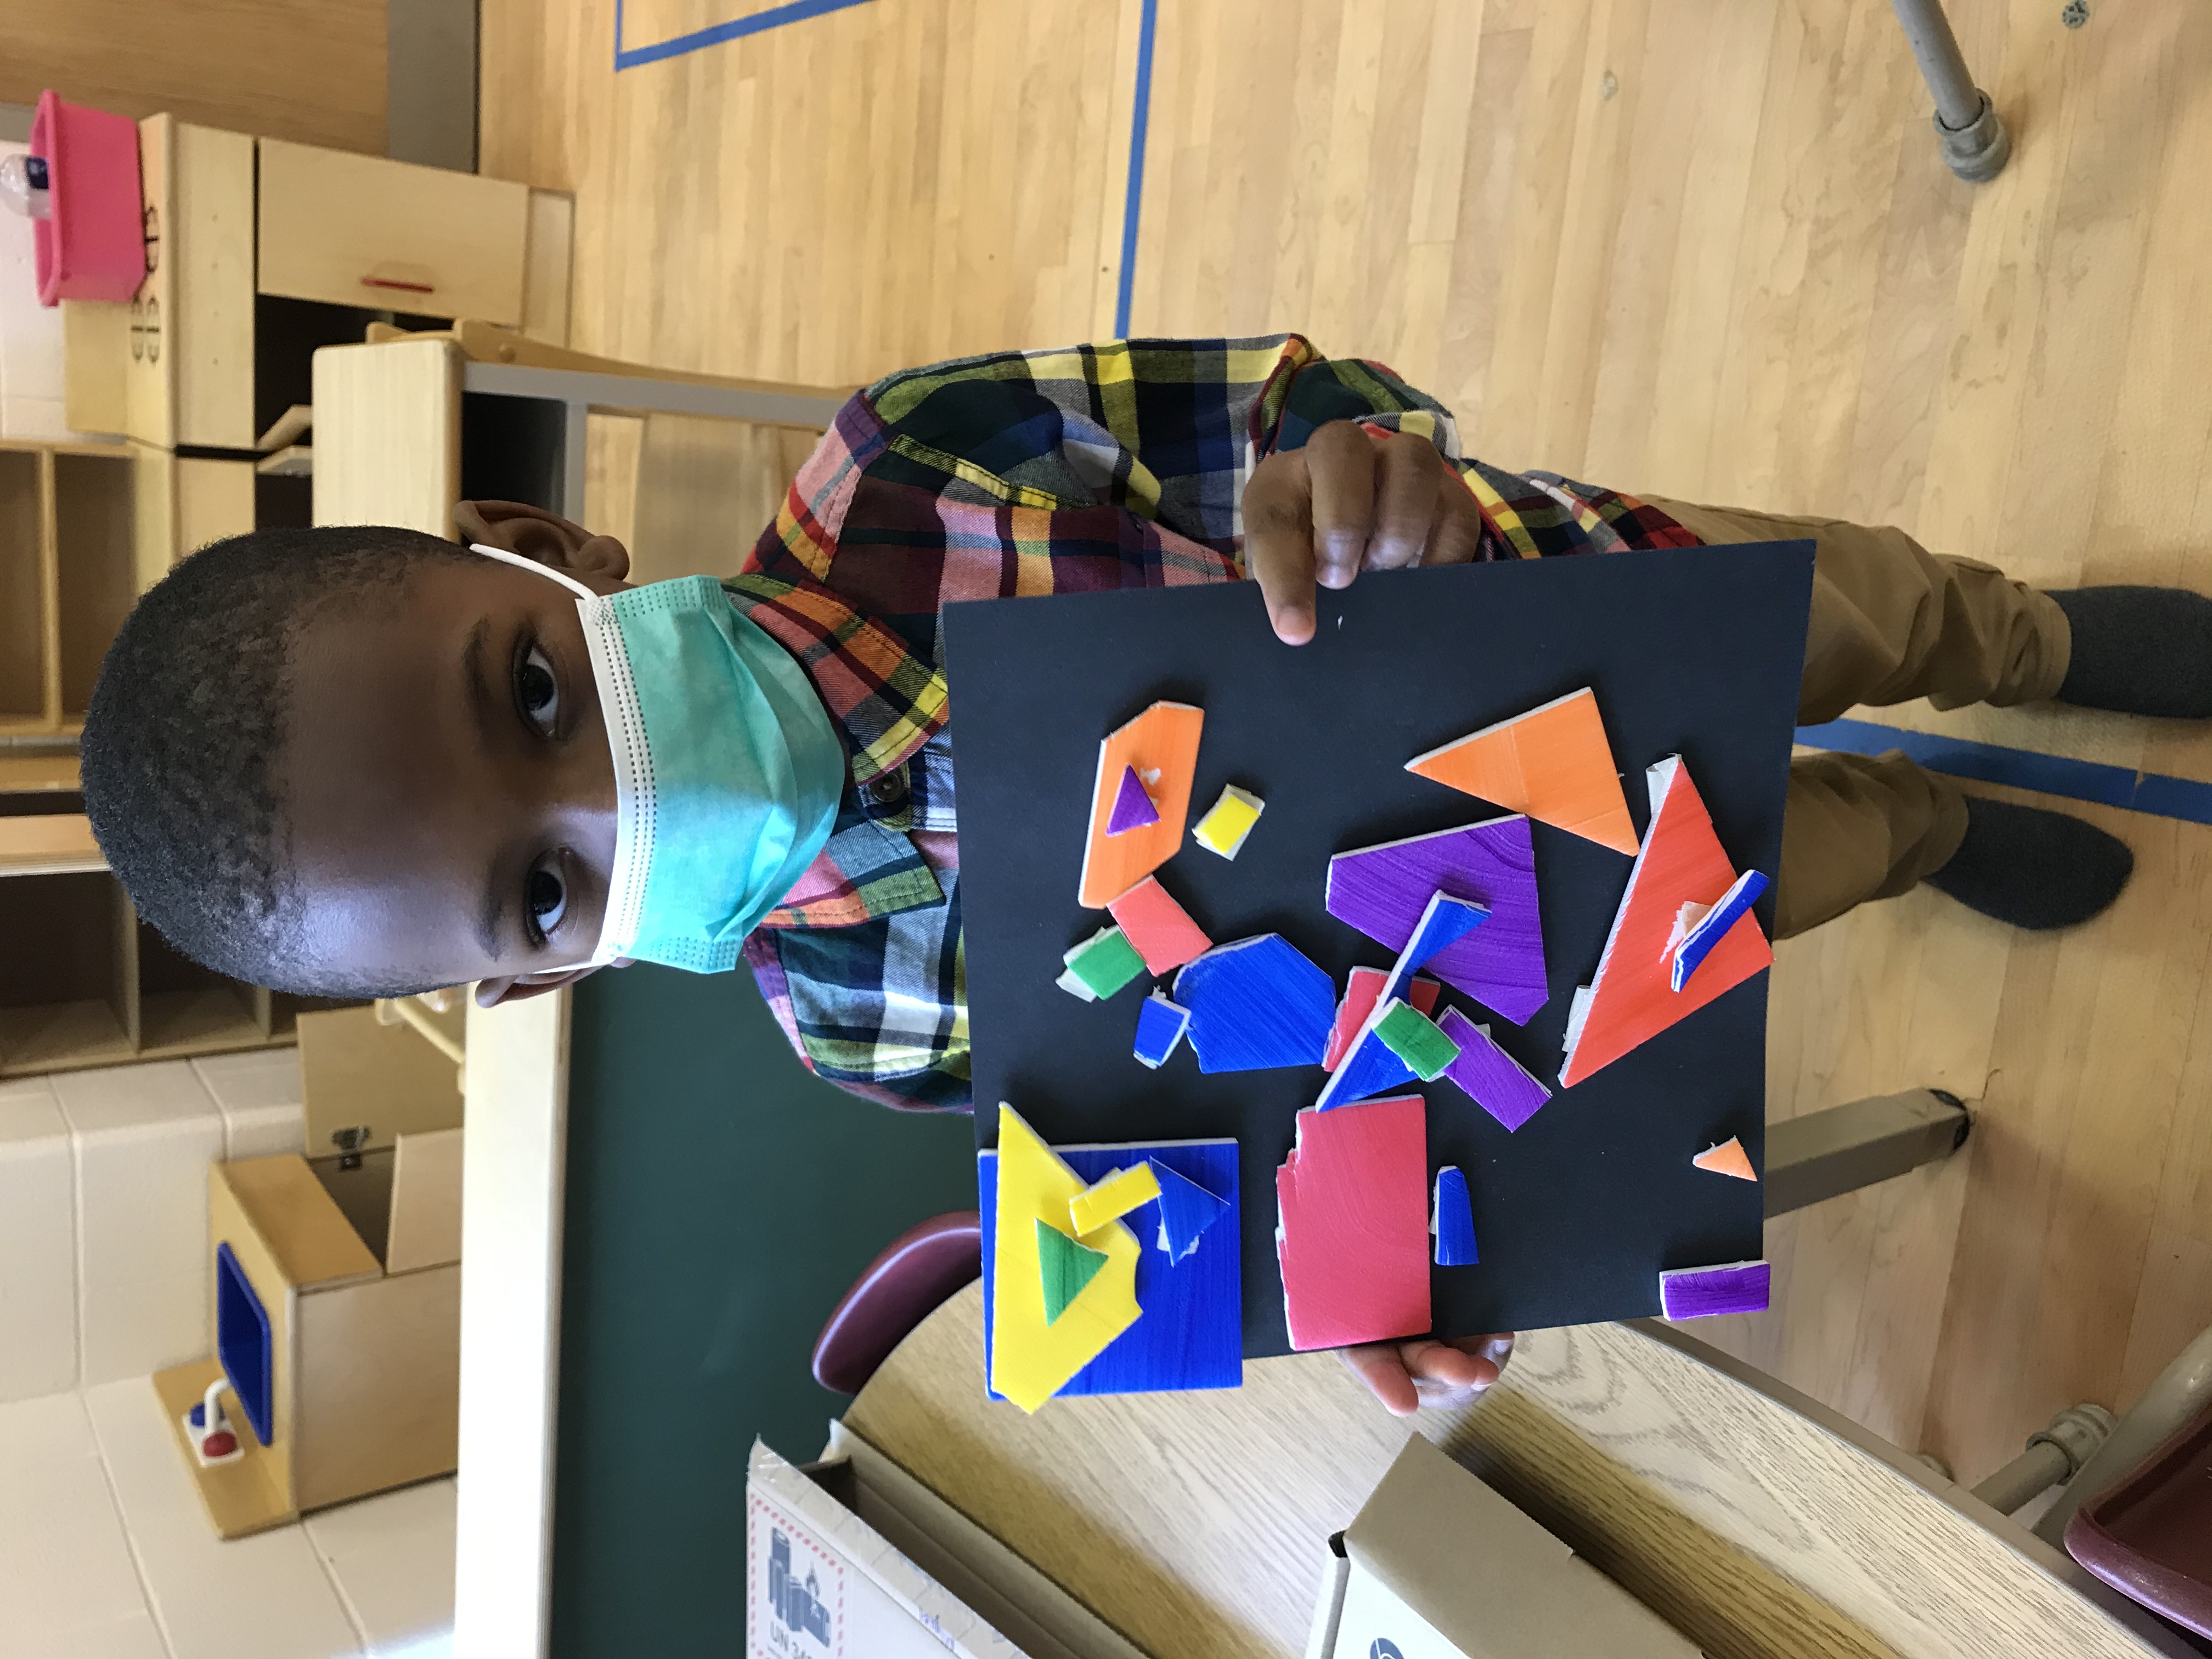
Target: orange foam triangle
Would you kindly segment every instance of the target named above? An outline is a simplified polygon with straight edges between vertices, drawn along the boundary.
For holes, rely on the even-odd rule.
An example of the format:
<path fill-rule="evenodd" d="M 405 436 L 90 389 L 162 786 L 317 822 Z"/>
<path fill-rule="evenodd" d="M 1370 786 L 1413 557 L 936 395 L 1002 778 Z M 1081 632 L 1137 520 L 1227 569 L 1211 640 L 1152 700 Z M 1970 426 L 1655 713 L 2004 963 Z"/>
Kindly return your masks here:
<path fill-rule="evenodd" d="M 1588 687 L 1444 745 L 1407 762 L 1406 769 L 1632 856 L 1638 845 L 1594 693 Z"/>
<path fill-rule="evenodd" d="M 1157 702 L 1102 742 L 1078 902 L 1089 908 L 1104 908 L 1177 852 L 1182 838 L 1204 716 L 1201 709 L 1187 704 Z M 1133 768 L 1150 793 L 1159 815 L 1158 822 L 1109 836 L 1106 830 L 1125 768 Z"/>
<path fill-rule="evenodd" d="M 1754 1182 L 1758 1182 L 1758 1176 L 1738 1138 L 1731 1137 L 1726 1141 L 1693 1156 L 1692 1162 L 1699 1169 Z"/>
<path fill-rule="evenodd" d="M 1712 829 L 1708 813 L 1679 755 L 1650 767 L 1647 776 L 1652 799 L 1652 817 L 1591 988 L 1583 994 L 1578 1025 L 1571 1019 L 1571 1048 L 1560 1075 L 1561 1085 L 1570 1087 L 1771 964 L 1771 950 L 1753 912 L 1747 910 L 1726 933 L 1680 993 L 1671 990 L 1667 945 L 1684 903 L 1711 905 L 1724 895 L 1737 876 Z"/>

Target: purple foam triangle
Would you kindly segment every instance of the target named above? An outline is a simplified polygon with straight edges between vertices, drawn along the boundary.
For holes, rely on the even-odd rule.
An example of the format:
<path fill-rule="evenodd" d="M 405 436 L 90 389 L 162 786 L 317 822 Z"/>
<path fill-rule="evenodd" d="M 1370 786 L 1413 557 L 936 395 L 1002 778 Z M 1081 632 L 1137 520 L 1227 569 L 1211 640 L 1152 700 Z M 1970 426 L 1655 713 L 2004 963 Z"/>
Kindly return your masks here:
<path fill-rule="evenodd" d="M 1516 1131 L 1552 1097 L 1544 1085 L 1524 1069 L 1481 1029 L 1455 1008 L 1446 1008 L 1437 1021 L 1441 1030 L 1460 1046 L 1460 1055 L 1443 1073 L 1509 1131 Z"/>
<path fill-rule="evenodd" d="M 1329 912 L 1394 951 L 1405 947 L 1437 892 L 1489 907 L 1490 918 L 1426 960 L 1423 969 L 1450 983 L 1510 1021 L 1522 1024 L 1547 1002 L 1548 993 L 1529 825 L 1525 816 L 1516 815 L 1338 854 L 1330 860 L 1326 904 Z"/>
<path fill-rule="evenodd" d="M 1111 836 L 1158 823 L 1160 815 L 1133 767 L 1126 766 L 1107 822 L 1106 833 Z"/>

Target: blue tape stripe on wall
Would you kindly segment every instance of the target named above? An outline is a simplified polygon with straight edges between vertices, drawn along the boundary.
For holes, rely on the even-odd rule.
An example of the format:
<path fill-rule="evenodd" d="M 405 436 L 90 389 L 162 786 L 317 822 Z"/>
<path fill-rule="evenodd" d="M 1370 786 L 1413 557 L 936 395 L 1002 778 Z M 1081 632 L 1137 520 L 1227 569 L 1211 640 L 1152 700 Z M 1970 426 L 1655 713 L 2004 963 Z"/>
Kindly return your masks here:
<path fill-rule="evenodd" d="M 1841 720 L 1798 729 L 1796 741 L 1808 746 L 1872 756 L 1899 749 L 1930 771 L 2199 823 L 2212 823 L 2212 784 L 1899 728 L 1855 720 Z"/>
<path fill-rule="evenodd" d="M 1127 338 L 1130 330 L 1134 267 L 1138 245 L 1153 54 L 1156 34 L 1158 0 L 1143 0 L 1132 122 L 1130 150 L 1114 328 L 1115 337 Z"/>
<path fill-rule="evenodd" d="M 714 26 L 663 42 L 632 49 L 623 47 L 623 0 L 617 0 L 615 33 L 615 67 L 617 71 L 679 56 L 702 48 L 861 3 L 866 0 L 797 0 L 754 15 Z"/>

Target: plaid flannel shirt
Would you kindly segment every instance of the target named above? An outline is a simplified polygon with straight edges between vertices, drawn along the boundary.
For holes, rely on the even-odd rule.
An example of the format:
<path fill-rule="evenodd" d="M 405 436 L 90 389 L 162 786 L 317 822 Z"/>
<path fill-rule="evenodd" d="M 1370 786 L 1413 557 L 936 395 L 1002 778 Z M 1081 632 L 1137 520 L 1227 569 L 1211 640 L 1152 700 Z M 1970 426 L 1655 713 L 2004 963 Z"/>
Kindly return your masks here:
<path fill-rule="evenodd" d="M 1224 581 L 1243 577 L 1240 495 L 1257 459 L 1304 445 L 1317 425 L 1342 418 L 1427 438 L 1458 468 L 1481 509 L 1486 560 L 1696 544 L 1693 536 L 1645 503 L 1549 474 L 1512 474 L 1462 456 L 1450 413 L 1376 363 L 1322 358 L 1301 337 L 1131 342 L 975 357 L 892 375 L 859 393 L 842 409 L 727 592 L 742 610 L 796 655 L 844 733 L 854 780 L 825 851 L 747 943 L 746 958 L 787 1035 L 808 1067 L 850 1091 L 899 1108 L 964 1110 L 972 1108 L 949 705 L 943 663 L 941 608 L 957 599 Z"/>

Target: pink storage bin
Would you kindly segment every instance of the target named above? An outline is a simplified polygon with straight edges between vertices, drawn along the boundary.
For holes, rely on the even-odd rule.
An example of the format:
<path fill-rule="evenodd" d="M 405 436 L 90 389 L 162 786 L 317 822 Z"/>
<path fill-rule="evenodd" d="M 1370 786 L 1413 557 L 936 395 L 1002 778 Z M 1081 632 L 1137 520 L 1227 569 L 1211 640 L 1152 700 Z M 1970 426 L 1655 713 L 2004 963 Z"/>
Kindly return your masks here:
<path fill-rule="evenodd" d="M 137 125 L 129 118 L 65 102 L 50 89 L 42 93 L 34 116 L 28 150 L 49 163 L 51 216 L 33 222 L 35 273 L 40 304 L 51 307 L 65 298 L 115 301 L 131 301 L 146 276 Z"/>

